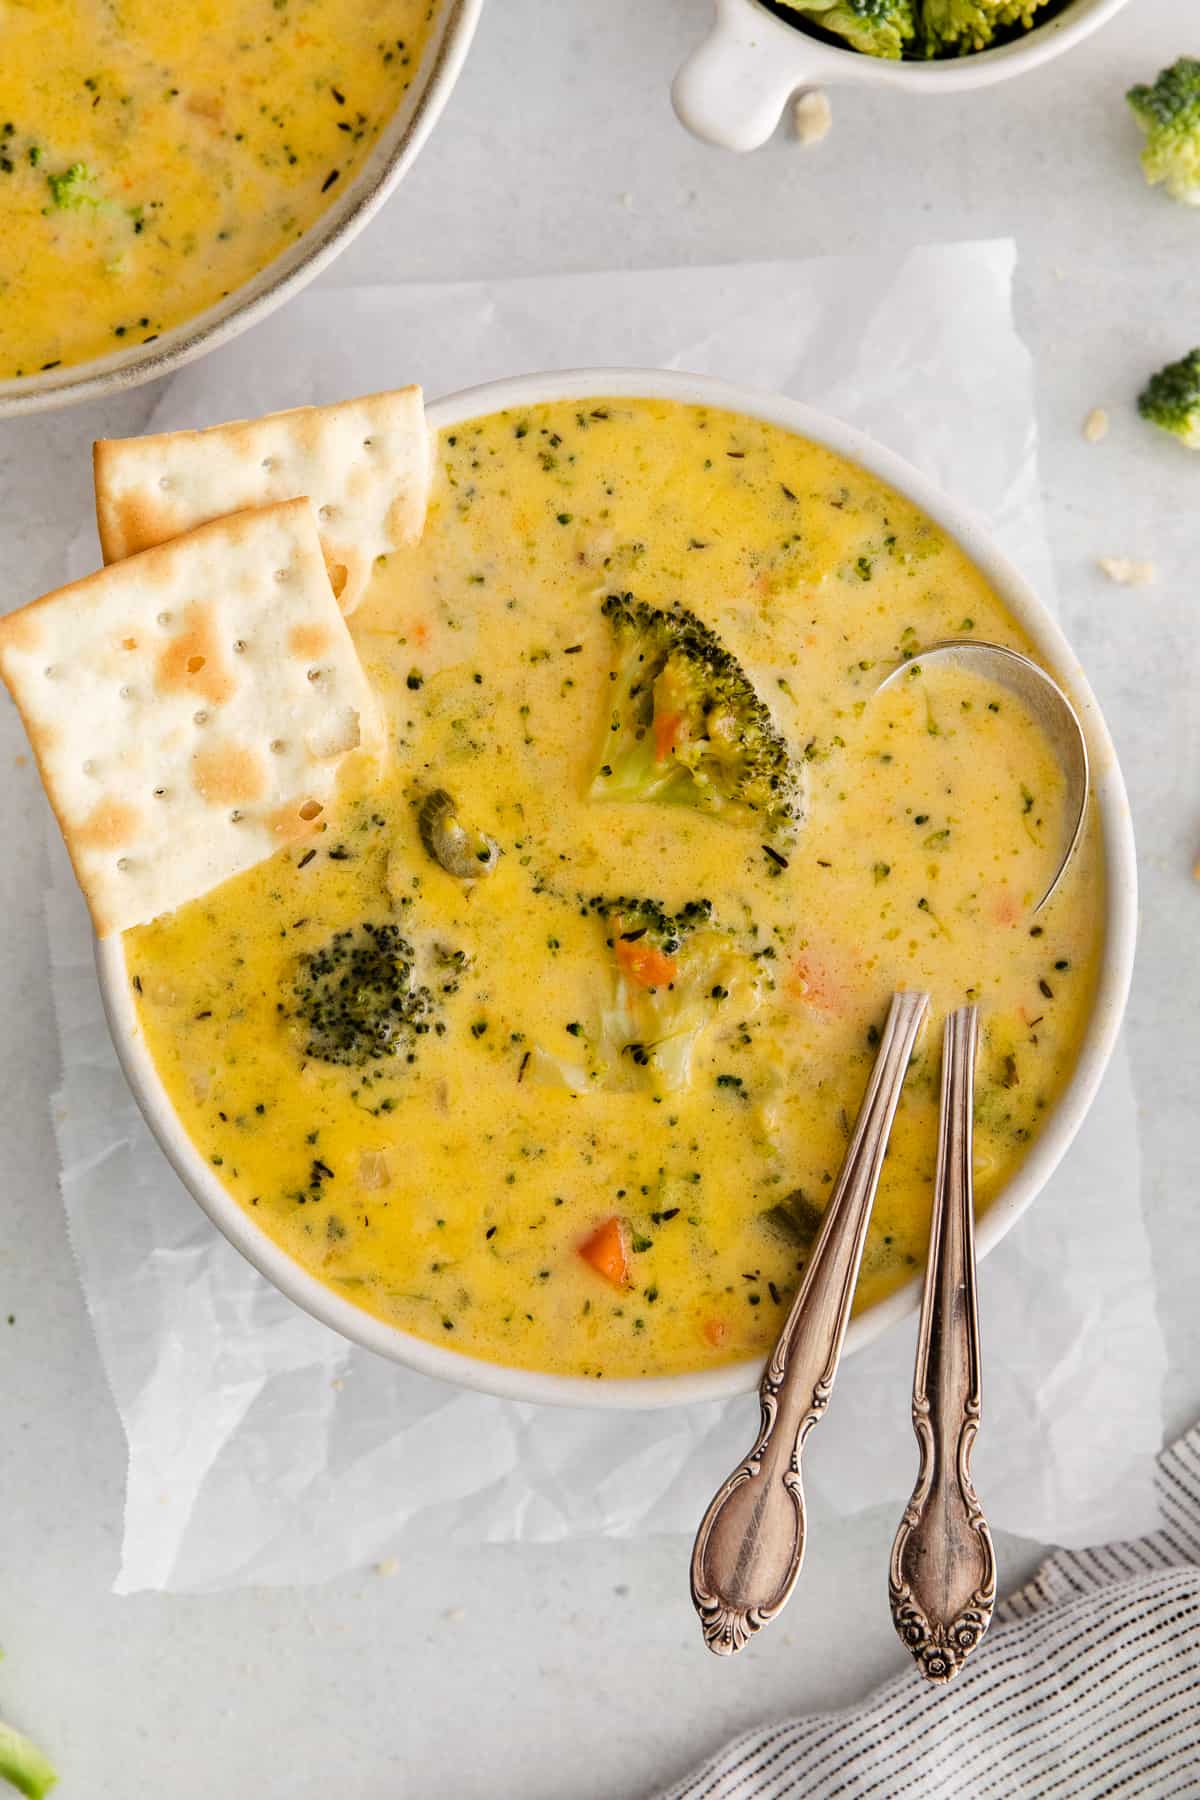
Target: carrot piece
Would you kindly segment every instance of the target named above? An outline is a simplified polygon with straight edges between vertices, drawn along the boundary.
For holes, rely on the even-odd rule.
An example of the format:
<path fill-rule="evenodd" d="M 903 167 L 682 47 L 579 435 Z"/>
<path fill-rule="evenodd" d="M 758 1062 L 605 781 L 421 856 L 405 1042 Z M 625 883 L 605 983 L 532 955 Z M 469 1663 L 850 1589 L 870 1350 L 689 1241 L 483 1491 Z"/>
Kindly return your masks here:
<path fill-rule="evenodd" d="M 617 962 L 621 972 L 636 984 L 644 988 L 655 988 L 668 985 L 676 978 L 677 966 L 676 960 L 659 949 L 640 940 L 618 938 L 614 946 Z"/>
<path fill-rule="evenodd" d="M 839 985 L 822 965 L 802 958 L 794 964 L 786 979 L 785 985 L 787 993 L 822 1011 L 836 1012 L 841 1010 L 844 998 Z"/>
<path fill-rule="evenodd" d="M 579 1247 L 579 1254 L 596 1272 L 616 1287 L 623 1288 L 629 1284 L 628 1258 L 624 1225 L 620 1217 L 613 1215 L 602 1223 Z"/>
<path fill-rule="evenodd" d="M 729 1328 L 728 1324 L 722 1319 L 713 1317 L 705 1320 L 701 1328 L 701 1333 L 707 1343 L 715 1349 L 721 1348 L 727 1340 Z"/>
<path fill-rule="evenodd" d="M 653 721 L 656 761 L 663 762 L 674 749 L 682 721 L 682 715 L 677 712 L 656 713 Z"/>
<path fill-rule="evenodd" d="M 1006 886 L 998 890 L 992 899 L 992 917 L 999 926 L 1014 926 L 1022 916 L 1022 908 L 1017 898 Z"/>

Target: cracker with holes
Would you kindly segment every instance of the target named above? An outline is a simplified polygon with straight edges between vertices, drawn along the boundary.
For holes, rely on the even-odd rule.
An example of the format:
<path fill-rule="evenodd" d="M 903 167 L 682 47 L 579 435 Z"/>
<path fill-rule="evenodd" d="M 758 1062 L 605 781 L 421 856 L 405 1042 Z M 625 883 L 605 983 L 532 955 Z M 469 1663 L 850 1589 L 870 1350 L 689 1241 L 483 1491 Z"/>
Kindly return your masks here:
<path fill-rule="evenodd" d="M 363 597 L 375 559 L 421 537 L 432 474 L 432 437 L 425 420 L 421 388 L 413 387 L 323 407 L 307 407 L 204 429 L 95 443 L 94 472 L 98 528 L 105 563 L 116 562 L 226 513 L 296 497 L 309 497 L 316 509 L 330 579 L 344 614 L 351 613 Z"/>
<path fill-rule="evenodd" d="M 19 707 L 98 934 L 115 933 L 182 905 L 294 840 L 318 831 L 348 752 L 377 749 L 378 731 L 371 691 L 329 582 L 311 505 L 299 499 L 226 517 L 58 590 L 0 620 L 0 671 Z"/>

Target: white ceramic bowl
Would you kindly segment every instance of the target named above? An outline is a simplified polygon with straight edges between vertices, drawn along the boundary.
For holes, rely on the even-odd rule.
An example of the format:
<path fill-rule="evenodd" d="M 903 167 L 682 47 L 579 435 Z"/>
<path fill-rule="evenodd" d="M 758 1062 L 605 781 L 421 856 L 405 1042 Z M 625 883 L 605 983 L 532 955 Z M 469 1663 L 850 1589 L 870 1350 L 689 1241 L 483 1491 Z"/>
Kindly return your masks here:
<path fill-rule="evenodd" d="M 854 83 L 936 96 L 975 89 L 1016 76 L 1050 60 L 1082 40 L 1122 8 L 1127 0 L 1072 0 L 1052 17 L 1003 47 L 949 59 L 890 61 L 844 48 L 785 21 L 754 0 L 715 0 L 715 20 L 708 36 L 680 67 L 671 94 L 680 121 L 698 137 L 724 148 L 744 152 L 758 147 L 772 135 L 787 99 L 801 88 Z"/>
<path fill-rule="evenodd" d="M 366 225 L 409 169 L 433 128 L 462 69 L 482 8 L 483 0 L 434 0 L 435 16 L 428 41 L 410 87 L 354 180 L 296 243 L 219 302 L 157 337 L 153 343 L 134 346 L 100 358 L 15 380 L 0 380 L 0 418 L 75 404 L 163 376 L 224 343 L 269 314 L 326 267 Z"/>
<path fill-rule="evenodd" d="M 1109 734 L 1080 667 L 1060 629 L 1021 575 L 992 545 L 984 528 L 910 465 L 845 424 L 819 414 L 796 401 L 684 373 L 601 369 L 520 377 L 463 391 L 429 407 L 430 425 L 443 429 L 484 414 L 554 401 L 620 396 L 665 398 L 745 413 L 817 441 L 861 464 L 900 491 L 955 538 L 988 579 L 1075 702 L 1087 737 L 1104 838 L 1108 902 L 1105 951 L 1096 1004 L 1072 1079 L 1017 1176 L 992 1204 L 978 1225 L 978 1253 L 985 1256 L 1037 1196 L 1080 1126 L 1110 1057 L 1125 1003 L 1134 956 L 1137 898 L 1134 841 L 1125 789 Z M 532 1372 L 475 1359 L 406 1333 L 360 1310 L 314 1278 L 282 1251 L 234 1200 L 181 1128 L 140 1034 L 120 937 L 97 945 L 98 973 L 110 1030 L 130 1085 L 153 1132 L 183 1182 L 225 1236 L 278 1288 L 310 1314 L 353 1341 L 427 1374 L 503 1396 L 530 1401 L 596 1407 L 652 1407 L 720 1398 L 750 1390 L 759 1380 L 759 1360 L 681 1376 L 602 1381 Z M 851 1352 L 918 1306 L 920 1283 L 916 1280 L 851 1322 L 845 1346 Z"/>

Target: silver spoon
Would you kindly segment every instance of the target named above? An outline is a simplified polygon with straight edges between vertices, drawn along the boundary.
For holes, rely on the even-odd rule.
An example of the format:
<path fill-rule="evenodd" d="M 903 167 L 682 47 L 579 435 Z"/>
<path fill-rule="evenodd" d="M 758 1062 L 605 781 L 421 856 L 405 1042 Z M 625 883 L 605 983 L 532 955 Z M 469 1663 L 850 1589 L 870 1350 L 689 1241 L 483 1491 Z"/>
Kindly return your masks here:
<path fill-rule="evenodd" d="M 945 662 L 996 682 L 1012 691 L 1022 700 L 1041 727 L 1054 750 L 1066 778 L 1064 813 L 1069 826 L 1066 846 L 1054 877 L 1033 910 L 1040 911 L 1057 889 L 1082 836 L 1089 785 L 1089 761 L 1085 735 L 1072 703 L 1047 672 L 1025 655 L 1002 645 L 963 638 L 935 641 L 898 666 L 884 680 L 875 692 L 880 693 L 915 667 Z"/>
<path fill-rule="evenodd" d="M 926 1678 L 941 1683 L 953 1678 L 986 1632 L 995 1603 L 996 1565 L 990 1532 L 971 1480 L 970 1462 L 981 1414 L 981 1363 L 976 1284 L 972 1158 L 974 1073 L 978 1028 L 977 1008 L 968 1005 L 945 1020 L 937 1168 L 912 1399 L 912 1417 L 920 1453 L 918 1480 L 894 1541 L 889 1574 L 889 1597 L 894 1625 Z M 947 640 L 928 646 L 886 677 L 881 689 L 896 681 L 907 668 L 943 660 L 1005 685 L 1022 699 L 1050 740 L 1066 778 L 1067 843 L 1055 873 L 1033 911 L 1040 910 L 1057 889 L 1081 839 L 1090 781 L 1086 740 L 1071 702 L 1048 674 L 1027 657 L 1004 646 L 970 640 Z"/>
<path fill-rule="evenodd" d="M 849 1317 L 869 1219 L 893 1121 L 915 1040 L 930 1000 L 925 993 L 902 992 L 893 997 L 876 1060 L 846 1157 L 801 1284 L 760 1382 L 761 1426 L 754 1448 L 717 1492 L 701 1523 L 692 1554 L 690 1588 L 709 1649 L 719 1654 L 734 1654 L 782 1609 L 797 1579 L 805 1550 L 806 1524 L 799 1458 L 804 1441 L 828 1404 Z"/>
<path fill-rule="evenodd" d="M 996 1563 L 990 1532 L 971 1481 L 970 1460 L 981 1411 L 981 1367 L 975 1267 L 972 1161 L 974 1068 L 979 1017 L 973 1004 L 949 1014 L 944 1028 L 939 1139 L 930 1235 L 912 1399 L 912 1419 L 921 1454 L 917 1482 L 894 1541 L 889 1572 L 889 1598 L 895 1629 L 928 1680 L 941 1683 L 952 1679 L 984 1635 L 992 1616 L 996 1590 Z"/>
<path fill-rule="evenodd" d="M 798 1456 L 806 1436 L 825 1410 L 836 1371 L 882 1159 L 916 1031 L 928 1004 L 926 996 L 897 995 L 849 1152 L 804 1279 L 761 1382 L 762 1425 L 754 1450 L 717 1493 L 701 1525 L 692 1556 L 692 1594 L 711 1650 L 732 1655 L 782 1609 L 798 1576 L 805 1548 L 805 1517 Z M 978 1423 L 979 1366 L 970 1157 L 976 1010 L 968 1007 L 948 1020 L 943 1075 L 942 1131 L 955 1119 L 954 1154 L 940 1147 L 938 1185 L 955 1168 L 954 1201 L 942 1205 L 931 1245 L 913 1404 L 914 1422 L 922 1448 L 922 1474 L 893 1552 L 893 1617 L 930 1678 L 948 1680 L 986 1629 L 994 1603 L 995 1573 L 990 1534 L 970 1484 L 969 1455 Z M 1040 910 L 1056 891 L 1082 835 L 1089 784 L 1088 748 L 1074 707 L 1050 676 L 1029 658 L 1005 646 L 973 640 L 942 640 L 900 664 L 880 686 L 884 688 L 915 666 L 934 660 L 950 662 L 1006 686 L 1023 700 L 1048 736 L 1065 773 L 1069 837 L 1055 875 L 1033 910 Z M 961 1421 L 973 1396 L 970 1430 L 960 1429 L 954 1466 L 974 1559 L 963 1555 L 961 1538 L 948 1536 L 942 1517 L 941 1590 L 919 1579 L 929 1618 L 942 1618 L 944 1659 L 947 1629 L 953 1633 L 957 1660 L 944 1671 L 934 1651 L 919 1655 L 935 1627 L 919 1625 L 908 1575 L 920 1549 L 929 1539 L 931 1510 L 922 1499 L 927 1443 L 944 1445 L 957 1398 L 939 1392 L 942 1364 L 966 1371 L 968 1394 L 956 1403 Z M 900 1065 L 884 1053 L 895 1049 L 902 1003 L 918 1003 Z M 977 1574 L 964 1606 L 947 1619 L 946 1599 L 973 1568 Z M 934 1432 L 930 1387 L 939 1403 Z M 943 1360 L 942 1349 L 951 1339 L 956 1354 Z M 978 1622 L 967 1616 L 974 1601 Z"/>

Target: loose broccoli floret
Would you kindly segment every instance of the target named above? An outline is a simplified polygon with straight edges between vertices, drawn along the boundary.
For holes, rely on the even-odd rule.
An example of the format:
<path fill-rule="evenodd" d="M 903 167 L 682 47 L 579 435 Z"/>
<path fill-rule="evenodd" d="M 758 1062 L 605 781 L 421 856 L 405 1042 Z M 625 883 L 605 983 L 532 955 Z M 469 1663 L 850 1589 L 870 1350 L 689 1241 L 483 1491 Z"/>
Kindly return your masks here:
<path fill-rule="evenodd" d="M 660 610 L 625 594 L 607 596 L 601 609 L 613 632 L 612 703 L 598 770 L 590 791 L 593 798 L 630 801 L 657 801 L 696 807 L 737 823 L 754 824 L 767 836 L 789 836 L 800 822 L 799 784 L 786 744 L 737 661 L 708 627 L 682 605 Z"/>
<path fill-rule="evenodd" d="M 579 1046 L 579 1060 L 569 1062 L 539 1050 L 532 1070 L 536 1078 L 572 1088 L 575 1092 L 647 1090 L 666 1093 L 687 1086 L 696 1045 L 703 1031 L 724 1015 L 732 1024 L 743 1023 L 756 1004 L 763 975 L 757 962 L 732 934 L 713 923 L 711 903 L 696 900 L 672 915 L 656 899 L 593 898 L 582 903 L 582 911 L 598 920 L 609 957 L 604 974 L 607 990 L 590 1020 L 572 1021 L 568 1028 Z"/>
<path fill-rule="evenodd" d="M 801 12 L 806 19 L 844 40 L 854 49 L 867 54 L 890 59 L 900 58 L 913 38 L 915 29 L 913 0 L 784 0 L 786 4 Z"/>
<path fill-rule="evenodd" d="M 401 1055 L 413 1061 L 415 1040 L 429 1031 L 433 999 L 429 989 L 414 980 L 414 950 L 395 924 L 365 922 L 358 927 L 337 932 L 323 949 L 301 956 L 293 990 L 297 1014 L 305 1032 L 304 1054 L 334 1064 L 357 1065 Z"/>
<path fill-rule="evenodd" d="M 1147 181 L 1153 185 L 1163 184 L 1171 198 L 1186 204 L 1200 205 L 1200 58 L 1182 57 L 1161 72 L 1152 86 L 1138 85 L 1128 91 L 1127 100 L 1146 137 L 1141 159 Z"/>
<path fill-rule="evenodd" d="M 57 1782 L 57 1773 L 43 1753 L 27 1738 L 13 1728 L 0 1722 L 0 1778 L 4 1779 L 29 1800 L 41 1800 Z"/>
<path fill-rule="evenodd" d="M 46 175 L 54 207 L 61 209 L 77 209 L 86 205 L 98 205 L 96 196 L 87 189 L 93 178 L 90 169 L 82 162 L 77 162 L 58 175 Z"/>
<path fill-rule="evenodd" d="M 1152 376 L 1138 399 L 1138 408 L 1142 417 L 1175 436 L 1190 449 L 1200 450 L 1200 349 L 1194 349 L 1181 359 L 1166 366 Z"/>

